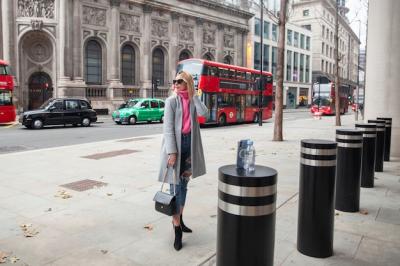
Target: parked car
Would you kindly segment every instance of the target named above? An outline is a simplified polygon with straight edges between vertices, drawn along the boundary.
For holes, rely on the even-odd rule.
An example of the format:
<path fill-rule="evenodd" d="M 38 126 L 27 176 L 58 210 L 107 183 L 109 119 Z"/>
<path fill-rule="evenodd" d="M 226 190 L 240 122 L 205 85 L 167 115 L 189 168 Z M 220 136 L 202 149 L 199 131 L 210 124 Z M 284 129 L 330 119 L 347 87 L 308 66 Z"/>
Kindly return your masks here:
<path fill-rule="evenodd" d="M 85 127 L 89 127 L 92 123 L 97 121 L 97 114 L 92 108 L 90 104 L 86 99 L 74 98 L 52 98 L 45 102 L 39 109 L 35 110 L 27 111 L 20 115 L 19 122 L 26 127 L 29 128 L 39 129 L 47 125 L 62 125 L 71 124 L 75 126 L 79 125 L 79 124 Z"/>
<path fill-rule="evenodd" d="M 158 121 L 163 122 L 164 110 L 164 106 L 165 104 L 163 100 L 151 98 L 139 98 L 135 99 L 130 99 L 125 105 L 125 107 L 117 110 L 112 113 L 112 118 L 116 124 L 121 124 L 125 123 L 128 124 L 135 124 L 140 121 L 146 121 L 149 123 L 153 121 Z"/>

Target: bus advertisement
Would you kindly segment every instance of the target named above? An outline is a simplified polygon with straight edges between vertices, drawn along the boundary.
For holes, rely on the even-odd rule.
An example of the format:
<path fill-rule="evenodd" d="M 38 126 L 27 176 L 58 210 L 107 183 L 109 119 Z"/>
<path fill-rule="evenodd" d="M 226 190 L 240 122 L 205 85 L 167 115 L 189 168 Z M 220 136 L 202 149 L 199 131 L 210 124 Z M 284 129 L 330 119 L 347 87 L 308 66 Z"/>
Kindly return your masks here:
<path fill-rule="evenodd" d="M 333 82 L 327 83 L 318 83 L 314 84 L 313 89 L 313 102 L 311 108 L 311 113 L 319 112 L 325 115 L 331 115 L 335 114 L 335 86 Z M 341 86 L 339 90 L 340 106 L 340 114 L 348 113 L 348 104 L 349 106 L 348 99 L 349 95 L 353 95 L 350 92 L 350 87 L 345 86 Z"/>
<path fill-rule="evenodd" d="M 12 101 L 14 87 L 13 78 L 11 74 L 10 68 L 7 62 L 0 60 L 0 124 L 4 124 L 14 122 L 16 118 L 16 113 L 15 108 L 13 104 L 13 99 Z"/>
<path fill-rule="evenodd" d="M 252 69 L 210 61 L 199 59 L 187 59 L 178 63 L 177 72 L 184 70 L 188 72 L 193 76 L 196 88 L 203 103 L 208 107 L 209 111 L 207 117 L 198 116 L 199 124 L 213 124 L 224 125 L 232 123 L 254 122 L 258 122 L 260 109 L 259 104 L 259 93 L 260 71 Z M 273 101 L 273 93 L 272 74 L 264 71 L 262 80 L 263 86 L 261 101 L 262 120 L 270 119 L 272 117 Z"/>

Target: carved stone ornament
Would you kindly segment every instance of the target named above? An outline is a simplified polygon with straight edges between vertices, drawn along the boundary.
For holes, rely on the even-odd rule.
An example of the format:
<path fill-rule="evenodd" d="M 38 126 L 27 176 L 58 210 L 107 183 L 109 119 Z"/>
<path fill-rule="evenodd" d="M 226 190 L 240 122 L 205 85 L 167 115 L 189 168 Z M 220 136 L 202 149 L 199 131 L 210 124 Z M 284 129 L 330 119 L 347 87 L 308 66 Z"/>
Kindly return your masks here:
<path fill-rule="evenodd" d="M 83 24 L 86 24 L 98 26 L 105 26 L 106 24 L 106 10 L 104 9 L 97 8 L 95 7 L 83 6 L 83 13 L 82 20 Z"/>
<path fill-rule="evenodd" d="M 45 18 L 54 19 L 54 6 L 55 8 L 54 0 L 18 0 L 18 16 L 21 17 L 41 17 Z"/>
<path fill-rule="evenodd" d="M 229 34 L 224 34 L 224 47 L 230 48 L 234 48 L 234 36 Z"/>
<path fill-rule="evenodd" d="M 152 35 L 160 38 L 163 37 L 167 37 L 168 35 L 168 23 L 163 21 L 153 19 L 152 22 L 152 29 L 151 31 Z"/>
<path fill-rule="evenodd" d="M 87 36 L 91 35 L 91 31 L 85 30 L 83 32 L 83 38 L 85 39 Z"/>
<path fill-rule="evenodd" d="M 33 30 L 41 30 L 43 25 L 43 21 L 39 20 L 31 20 L 31 26 Z"/>
<path fill-rule="evenodd" d="M 41 32 L 31 32 L 25 37 L 23 41 L 22 48 L 26 53 L 28 57 L 32 61 L 39 63 L 41 63 L 45 62 L 51 58 L 52 56 L 53 50 L 53 46 L 47 35 Z"/>
<path fill-rule="evenodd" d="M 131 31 L 136 33 L 140 33 L 140 17 L 138 16 L 130 15 L 121 13 L 120 16 L 120 30 Z"/>
<path fill-rule="evenodd" d="M 215 45 L 215 42 L 216 30 L 210 29 L 204 29 L 203 32 L 203 42 L 204 44 L 208 44 Z"/>
<path fill-rule="evenodd" d="M 194 40 L 194 27 L 190 25 L 179 25 L 179 39 L 185 41 L 189 41 L 193 42 Z"/>

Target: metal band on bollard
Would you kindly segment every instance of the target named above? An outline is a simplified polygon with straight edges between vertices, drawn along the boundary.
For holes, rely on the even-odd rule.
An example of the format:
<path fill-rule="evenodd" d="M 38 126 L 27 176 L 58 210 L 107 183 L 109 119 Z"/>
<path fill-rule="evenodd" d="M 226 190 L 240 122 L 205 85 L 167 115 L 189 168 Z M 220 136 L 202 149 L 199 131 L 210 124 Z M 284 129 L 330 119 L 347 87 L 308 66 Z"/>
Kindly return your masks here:
<path fill-rule="evenodd" d="M 384 161 L 390 161 L 390 156 L 391 138 L 391 132 L 392 122 L 392 118 L 387 118 L 379 117 L 376 119 L 380 120 L 384 120 L 385 122 L 385 134 L 384 157 Z"/>
<path fill-rule="evenodd" d="M 277 171 L 271 168 L 256 165 L 254 172 L 250 173 L 237 169 L 235 165 L 227 165 L 219 168 L 218 203 L 217 247 L 217 266 L 224 266 L 255 265 L 273 265 L 274 253 L 275 229 L 276 187 Z"/>
<path fill-rule="evenodd" d="M 381 120 L 368 120 L 368 123 L 372 123 L 376 124 L 376 132 L 377 130 L 375 153 L 375 171 L 378 172 L 383 172 L 384 160 L 384 148 L 385 142 L 384 144 L 385 138 L 385 121 Z"/>
<path fill-rule="evenodd" d="M 299 205 L 298 224 L 297 249 L 303 254 L 314 257 L 322 258 L 331 256 L 333 252 L 334 203 L 335 176 L 337 145 L 335 142 L 324 140 L 309 140 L 301 140 L 300 178 L 299 191 Z"/>
<path fill-rule="evenodd" d="M 335 209 L 347 212 L 355 212 L 359 211 L 360 193 L 360 175 L 363 140 L 362 131 L 354 129 L 336 129 L 337 155 L 336 180 L 336 187 L 335 191 L 336 195 L 335 200 Z"/>
<path fill-rule="evenodd" d="M 361 130 L 363 133 L 363 149 L 362 153 L 361 174 L 361 187 L 370 188 L 374 187 L 374 181 L 375 159 L 376 135 L 376 124 L 360 124 L 355 125 L 357 129 Z"/>

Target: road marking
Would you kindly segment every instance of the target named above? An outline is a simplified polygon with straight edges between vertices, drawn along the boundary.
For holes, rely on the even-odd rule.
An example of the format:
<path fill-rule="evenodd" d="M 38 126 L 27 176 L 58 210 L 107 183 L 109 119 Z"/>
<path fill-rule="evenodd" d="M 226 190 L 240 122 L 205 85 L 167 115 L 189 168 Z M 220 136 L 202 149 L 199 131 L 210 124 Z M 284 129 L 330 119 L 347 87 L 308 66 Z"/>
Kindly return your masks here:
<path fill-rule="evenodd" d="M 4 125 L 0 127 L 1 128 L 10 128 L 15 126 L 19 124 L 18 122 L 15 122 L 11 124 L 2 124 Z"/>

